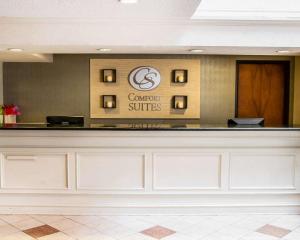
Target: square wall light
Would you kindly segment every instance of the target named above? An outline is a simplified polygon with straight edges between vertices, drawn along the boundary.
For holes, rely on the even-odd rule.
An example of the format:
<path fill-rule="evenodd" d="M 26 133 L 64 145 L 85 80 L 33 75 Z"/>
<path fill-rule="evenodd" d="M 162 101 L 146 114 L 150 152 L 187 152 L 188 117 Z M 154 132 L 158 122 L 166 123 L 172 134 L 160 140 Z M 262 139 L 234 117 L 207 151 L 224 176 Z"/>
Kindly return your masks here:
<path fill-rule="evenodd" d="M 172 101 L 172 108 L 178 110 L 183 110 L 187 109 L 188 105 L 188 98 L 187 96 L 179 95 L 175 95 L 177 96 L 173 96 Z"/>
<path fill-rule="evenodd" d="M 112 109 L 116 108 L 117 103 L 116 102 L 116 95 L 102 95 L 102 108 L 108 109 Z"/>
<path fill-rule="evenodd" d="M 116 69 L 102 69 L 101 72 L 101 76 L 100 81 L 106 83 L 115 83 L 116 81 Z"/>

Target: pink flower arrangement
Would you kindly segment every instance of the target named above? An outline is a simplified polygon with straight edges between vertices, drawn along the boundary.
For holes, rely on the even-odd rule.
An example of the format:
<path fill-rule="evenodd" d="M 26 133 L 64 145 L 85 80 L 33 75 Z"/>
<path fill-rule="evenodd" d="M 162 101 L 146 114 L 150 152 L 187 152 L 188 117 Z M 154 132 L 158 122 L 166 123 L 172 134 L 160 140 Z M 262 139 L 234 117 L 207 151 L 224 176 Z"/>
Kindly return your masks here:
<path fill-rule="evenodd" d="M 4 115 L 17 115 L 17 116 L 21 115 L 21 113 L 18 106 L 14 105 L 4 105 L 3 110 L 4 108 Z"/>

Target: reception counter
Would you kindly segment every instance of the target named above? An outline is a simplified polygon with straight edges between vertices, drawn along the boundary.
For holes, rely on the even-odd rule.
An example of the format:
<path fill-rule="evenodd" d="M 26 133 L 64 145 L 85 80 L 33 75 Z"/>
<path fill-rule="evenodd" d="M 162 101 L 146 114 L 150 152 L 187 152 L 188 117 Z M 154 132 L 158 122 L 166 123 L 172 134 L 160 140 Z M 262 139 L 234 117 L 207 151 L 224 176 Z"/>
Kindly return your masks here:
<path fill-rule="evenodd" d="M 51 125 L 44 123 L 30 123 L 8 124 L 1 127 L 0 125 L 0 130 L 83 130 L 88 131 L 92 130 L 96 130 L 123 131 L 241 131 L 252 131 L 256 130 L 263 131 L 300 131 L 300 125 L 276 126 L 269 126 L 265 127 L 258 125 L 237 125 L 229 126 L 226 124 L 211 124 L 187 123 L 189 124 L 181 123 L 142 123 L 136 122 L 138 123 L 122 124 L 107 124 L 96 124 L 74 125 Z"/>
<path fill-rule="evenodd" d="M 86 127 L 64 127 L 26 124 L 26 125 L 7 126 L 0 130 L 1 175 L 0 206 L 1 213 L 107 214 L 143 214 L 168 213 L 171 207 L 173 214 L 178 213 L 190 214 L 235 212 L 300 213 L 300 127 L 272 127 L 266 128 L 234 127 L 206 125 L 174 125 L 170 126 L 160 125 L 104 125 L 98 124 Z"/>

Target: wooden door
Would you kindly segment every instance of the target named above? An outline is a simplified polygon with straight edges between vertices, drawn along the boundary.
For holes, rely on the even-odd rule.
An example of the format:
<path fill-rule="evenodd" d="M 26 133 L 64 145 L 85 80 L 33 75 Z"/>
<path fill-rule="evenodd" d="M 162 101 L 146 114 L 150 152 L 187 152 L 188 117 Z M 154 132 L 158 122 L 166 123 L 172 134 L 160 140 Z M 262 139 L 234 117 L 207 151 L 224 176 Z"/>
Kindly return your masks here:
<path fill-rule="evenodd" d="M 288 123 L 289 86 L 289 62 L 237 62 L 237 117 L 261 117 L 265 118 L 265 125 L 283 125 Z"/>

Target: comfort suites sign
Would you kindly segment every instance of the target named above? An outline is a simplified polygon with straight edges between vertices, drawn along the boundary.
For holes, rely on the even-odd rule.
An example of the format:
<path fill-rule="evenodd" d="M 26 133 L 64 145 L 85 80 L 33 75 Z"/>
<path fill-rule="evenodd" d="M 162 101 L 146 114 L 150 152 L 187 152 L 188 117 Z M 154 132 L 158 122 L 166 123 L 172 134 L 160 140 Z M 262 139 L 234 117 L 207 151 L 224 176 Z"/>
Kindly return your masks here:
<path fill-rule="evenodd" d="M 200 60 L 188 59 L 90 59 L 90 106 L 91 118 L 126 118 L 131 119 L 138 118 L 151 119 L 155 118 L 166 119 L 174 119 L 179 118 L 192 119 L 196 119 L 200 118 Z"/>

